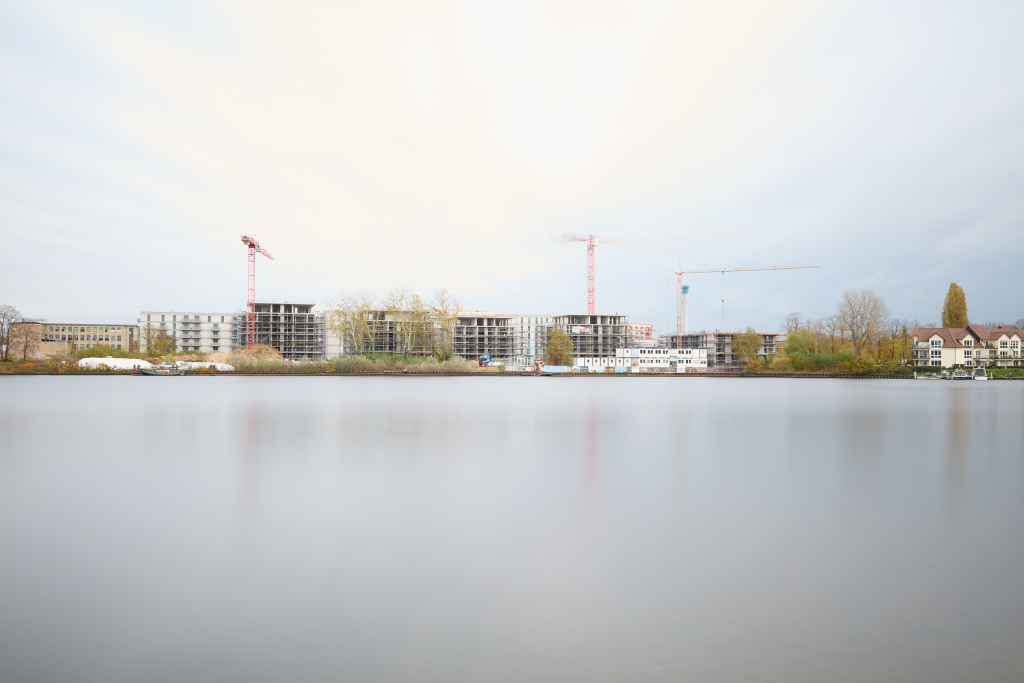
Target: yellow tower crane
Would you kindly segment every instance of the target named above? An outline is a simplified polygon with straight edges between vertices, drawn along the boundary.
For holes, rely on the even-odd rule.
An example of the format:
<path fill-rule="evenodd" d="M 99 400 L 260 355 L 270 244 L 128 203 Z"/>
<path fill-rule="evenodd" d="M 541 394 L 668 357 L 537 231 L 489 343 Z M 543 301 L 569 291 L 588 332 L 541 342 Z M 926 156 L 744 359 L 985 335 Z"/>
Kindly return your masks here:
<path fill-rule="evenodd" d="M 682 283 L 682 275 L 689 274 L 720 273 L 724 276 L 728 272 L 770 271 L 783 270 L 819 268 L 815 265 L 807 266 L 764 266 L 731 268 L 731 258 L 729 264 L 725 269 L 718 268 L 683 270 L 681 267 L 677 270 L 669 268 L 670 272 L 677 274 L 677 335 L 681 337 L 684 333 L 684 310 L 688 308 L 686 299 L 688 294 Z M 722 300 L 723 318 L 724 322 L 724 294 Z"/>

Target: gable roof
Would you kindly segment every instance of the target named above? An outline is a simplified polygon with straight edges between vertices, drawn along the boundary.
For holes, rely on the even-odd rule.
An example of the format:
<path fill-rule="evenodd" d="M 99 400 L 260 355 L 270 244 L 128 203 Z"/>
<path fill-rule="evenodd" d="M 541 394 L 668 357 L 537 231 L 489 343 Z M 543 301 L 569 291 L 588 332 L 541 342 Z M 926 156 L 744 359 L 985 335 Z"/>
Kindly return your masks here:
<path fill-rule="evenodd" d="M 985 328 L 974 325 L 968 325 L 968 330 L 980 340 L 996 340 L 1004 335 L 1011 337 L 1016 334 L 1020 338 L 1024 339 L 1024 331 L 1008 326 L 1004 325 L 994 328 Z"/>
<path fill-rule="evenodd" d="M 913 330 L 912 335 L 917 342 L 924 342 L 930 340 L 933 336 L 937 335 L 942 338 L 943 343 L 942 346 L 946 348 L 952 347 L 959 348 L 963 346 L 962 340 L 970 335 L 968 328 L 919 328 Z"/>

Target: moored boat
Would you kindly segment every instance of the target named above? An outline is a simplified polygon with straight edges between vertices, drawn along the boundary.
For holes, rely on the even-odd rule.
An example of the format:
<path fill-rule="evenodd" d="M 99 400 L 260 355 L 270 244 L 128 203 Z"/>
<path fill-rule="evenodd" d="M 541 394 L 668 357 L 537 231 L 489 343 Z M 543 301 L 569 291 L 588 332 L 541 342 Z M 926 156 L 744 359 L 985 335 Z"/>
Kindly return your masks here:
<path fill-rule="evenodd" d="M 178 376 L 184 374 L 184 370 L 170 363 L 165 362 L 160 365 L 146 368 L 144 366 L 137 369 L 138 374 L 157 376 Z"/>
<path fill-rule="evenodd" d="M 989 378 L 986 373 L 985 369 L 979 367 L 974 370 L 972 378 L 974 380 L 988 380 Z"/>
<path fill-rule="evenodd" d="M 966 371 L 961 369 L 956 369 L 952 374 L 952 380 L 969 380 L 973 378 L 969 375 Z"/>

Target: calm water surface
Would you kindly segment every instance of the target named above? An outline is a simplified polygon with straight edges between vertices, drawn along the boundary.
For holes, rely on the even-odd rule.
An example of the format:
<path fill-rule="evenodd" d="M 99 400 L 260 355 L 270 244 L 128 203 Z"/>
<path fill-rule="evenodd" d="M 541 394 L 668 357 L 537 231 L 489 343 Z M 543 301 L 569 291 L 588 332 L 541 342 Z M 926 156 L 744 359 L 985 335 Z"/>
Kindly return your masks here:
<path fill-rule="evenodd" d="M 1024 382 L 957 382 L 668 378 L 0 377 L 0 681 L 224 681 L 1024 681 Z"/>

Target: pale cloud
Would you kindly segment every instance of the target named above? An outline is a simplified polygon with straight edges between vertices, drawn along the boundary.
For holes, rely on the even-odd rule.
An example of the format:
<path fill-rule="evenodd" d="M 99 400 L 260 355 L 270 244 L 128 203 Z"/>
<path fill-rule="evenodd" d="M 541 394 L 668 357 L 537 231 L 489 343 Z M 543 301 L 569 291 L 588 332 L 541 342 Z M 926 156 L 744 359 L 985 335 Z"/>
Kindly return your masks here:
<path fill-rule="evenodd" d="M 26 258 L 0 276 L 5 291 L 35 291 L 24 297 L 40 315 L 74 310 L 55 287 L 26 285 L 54 244 L 75 245 L 78 261 L 63 253 L 90 298 L 125 317 L 142 308 L 237 308 L 245 292 L 241 232 L 256 234 L 279 258 L 259 268 L 260 293 L 321 301 L 338 289 L 379 290 L 402 285 L 425 291 L 446 285 L 480 308 L 560 312 L 583 308 L 583 250 L 548 242 L 561 232 L 597 232 L 622 237 L 724 235 L 731 239 L 682 245 L 677 254 L 599 251 L 598 306 L 664 325 L 665 268 L 679 256 L 698 261 L 815 262 L 824 267 L 813 275 L 731 280 L 727 324 L 772 326 L 789 309 L 825 314 L 845 287 L 876 286 L 897 314 L 931 316 L 933 288 L 978 266 L 975 225 L 1004 233 L 1019 225 L 1020 125 L 1012 116 L 1024 100 L 1015 76 L 1022 55 L 1005 23 L 1021 14 L 1006 6 L 1002 22 L 938 4 L 898 7 L 792 1 L 772 3 L 201 3 L 156 15 L 126 3 L 24 5 L 14 24 L 49 39 L 38 51 L 4 51 L 1 81 L 13 93 L 0 110 L 0 145 L 17 153 L 0 164 L 1 214 Z M 695 280 L 694 324 L 715 327 L 721 283 Z M 129 291 L 111 290 L 82 270 L 83 257 L 134 282 Z M 988 317 L 1020 317 L 1007 298 Z M 1009 255 L 1020 255 L 1020 237 L 1012 236 Z M 918 269 L 917 258 L 943 260 Z"/>

